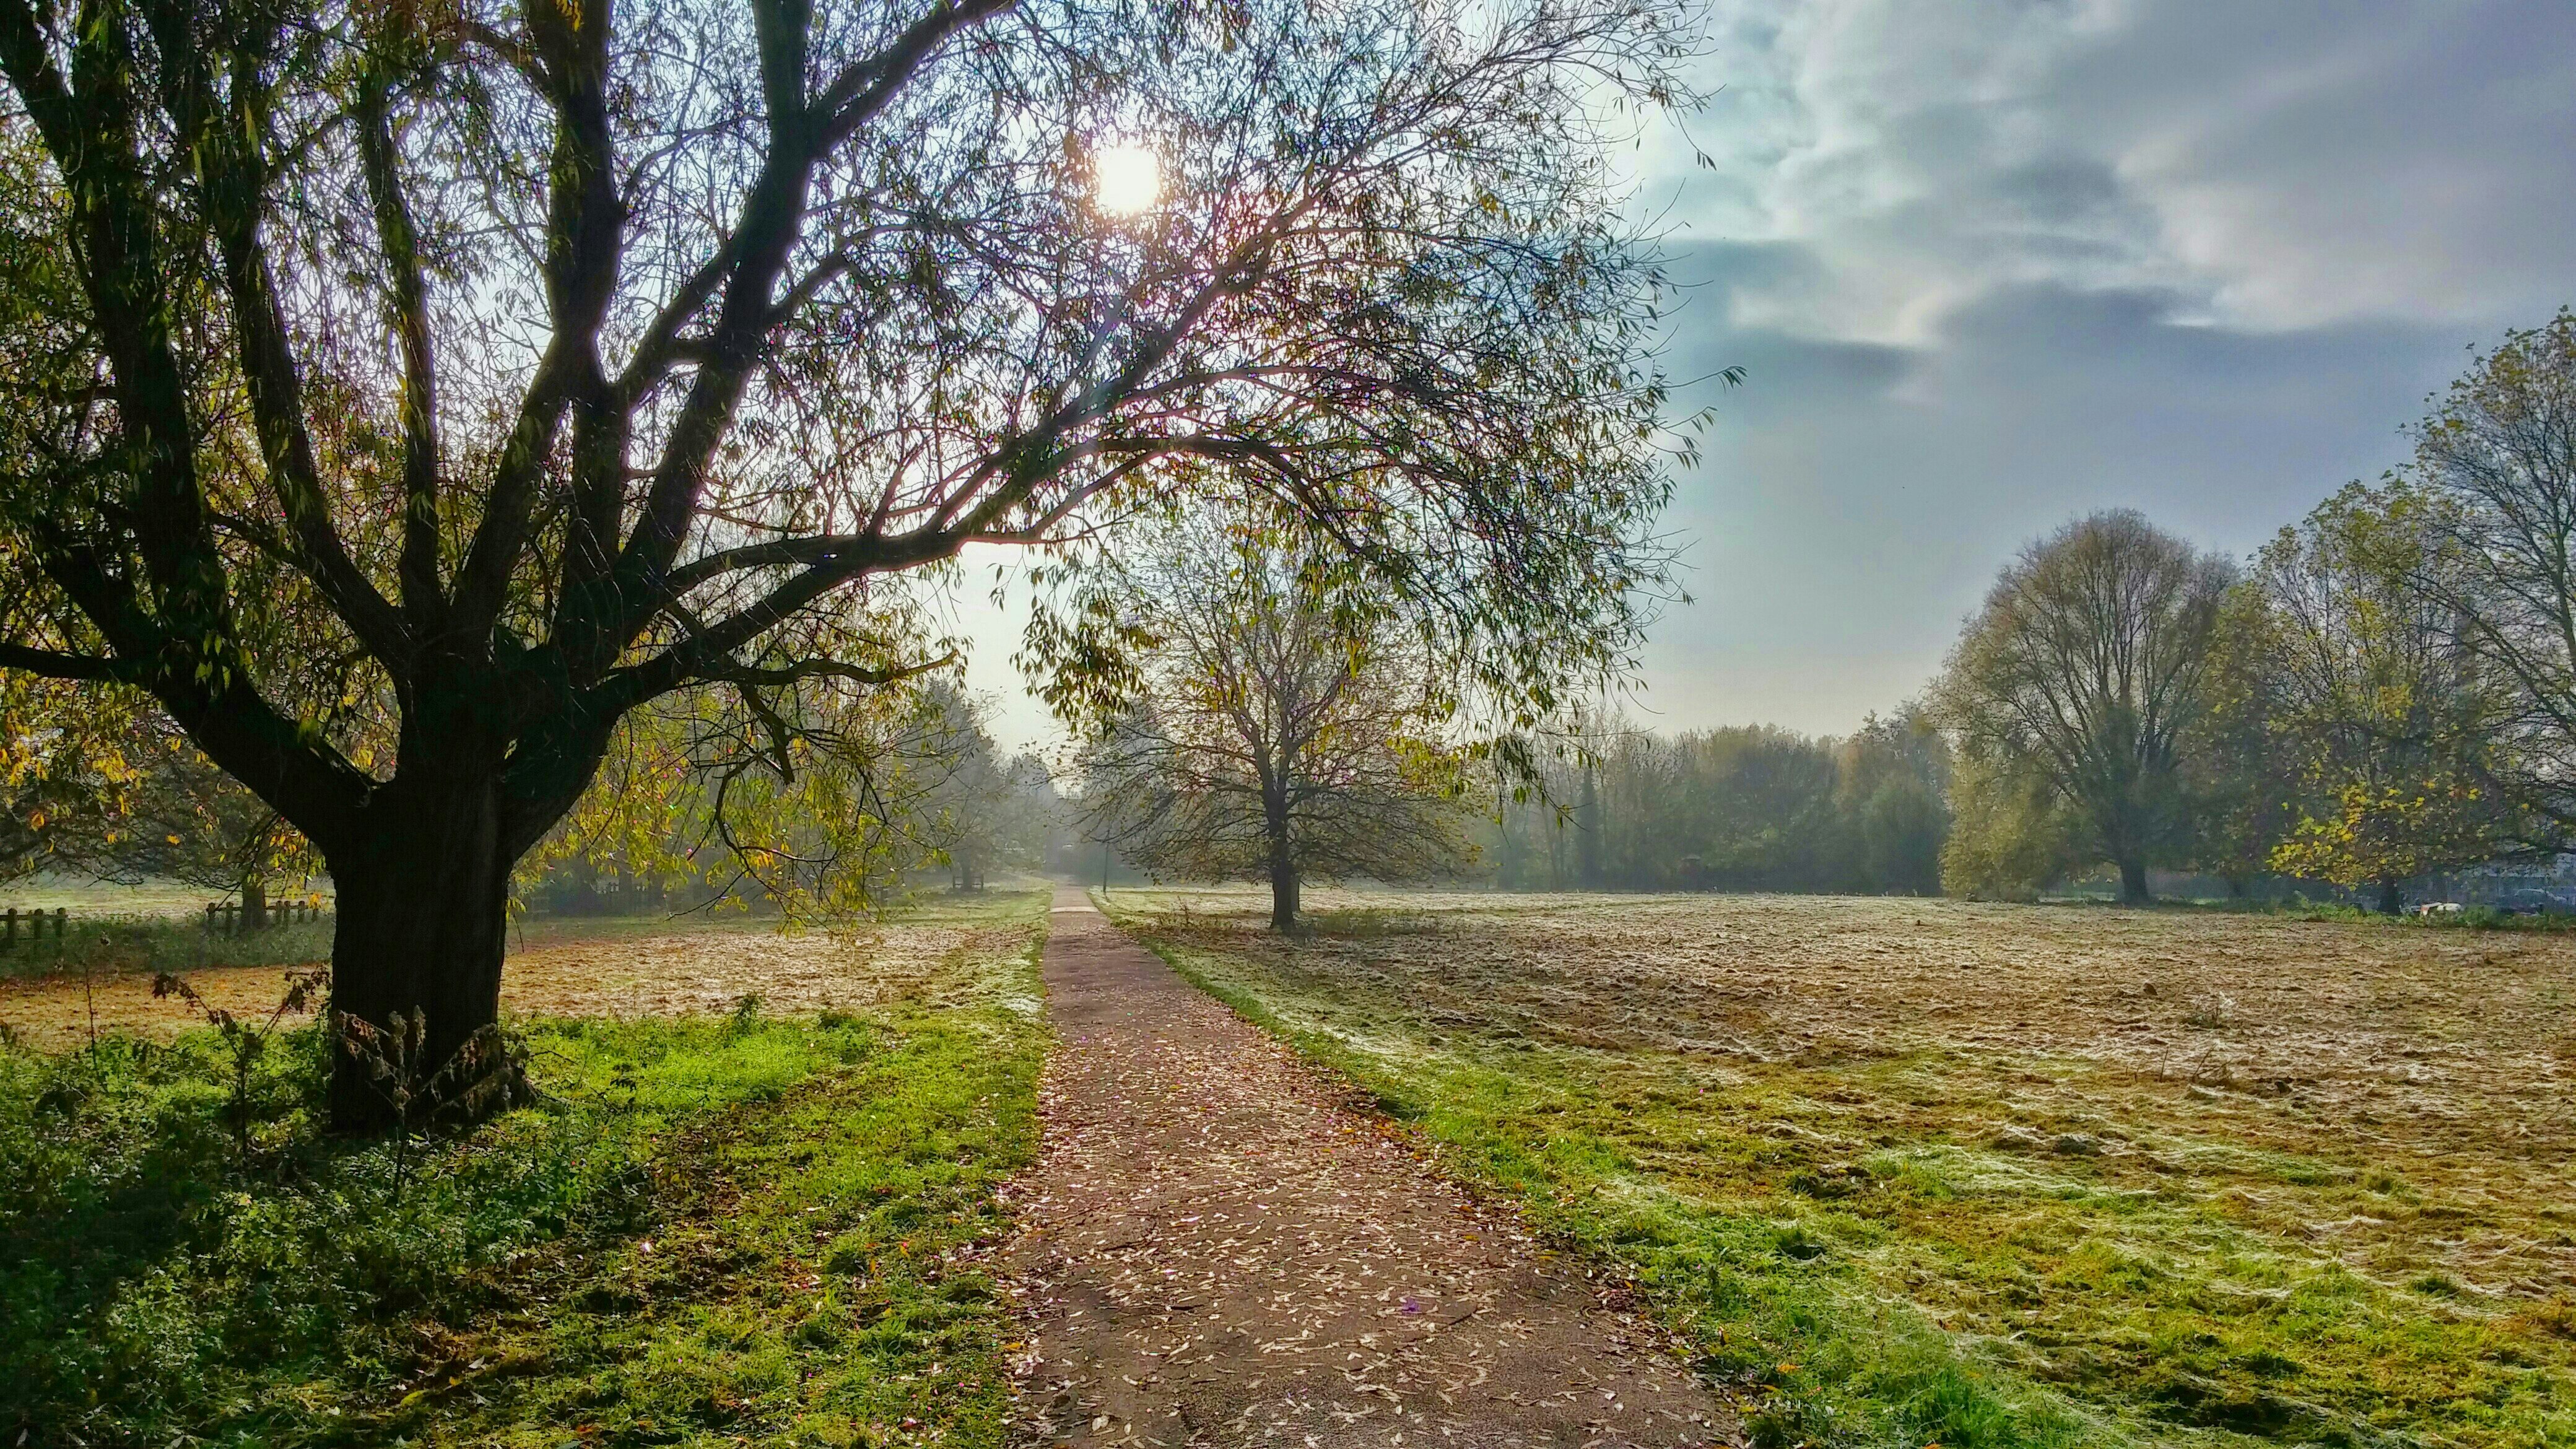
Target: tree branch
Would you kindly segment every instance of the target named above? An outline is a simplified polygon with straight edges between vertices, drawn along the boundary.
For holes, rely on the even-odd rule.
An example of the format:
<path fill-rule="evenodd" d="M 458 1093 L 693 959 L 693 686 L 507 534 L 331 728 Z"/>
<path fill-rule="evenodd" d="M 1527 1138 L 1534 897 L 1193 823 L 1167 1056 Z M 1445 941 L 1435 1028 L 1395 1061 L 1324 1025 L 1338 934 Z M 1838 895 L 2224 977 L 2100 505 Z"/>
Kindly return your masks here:
<path fill-rule="evenodd" d="M 403 361 L 399 408 L 404 440 L 402 477 L 405 502 L 398 570 L 403 610 L 416 631 L 435 630 L 446 605 L 439 575 L 439 527 L 440 447 L 436 409 L 436 376 L 425 279 L 416 226 L 402 187 L 399 149 L 391 115 L 390 80 L 379 73 L 360 80 L 356 116 L 361 158 L 381 249 L 393 277 L 388 309 Z"/>
<path fill-rule="evenodd" d="M 55 679 L 99 682 L 138 683 L 147 672 L 123 660 L 83 655 L 0 642 L 0 670 L 10 670 Z"/>

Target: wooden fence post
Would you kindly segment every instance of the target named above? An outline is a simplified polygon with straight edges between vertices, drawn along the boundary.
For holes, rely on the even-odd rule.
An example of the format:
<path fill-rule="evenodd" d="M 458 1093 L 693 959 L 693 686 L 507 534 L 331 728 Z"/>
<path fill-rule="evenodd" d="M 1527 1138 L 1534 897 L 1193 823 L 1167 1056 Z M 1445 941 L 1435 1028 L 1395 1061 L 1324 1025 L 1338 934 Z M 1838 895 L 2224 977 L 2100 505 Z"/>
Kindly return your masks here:
<path fill-rule="evenodd" d="M 17 908 L 11 907 L 5 911 L 5 934 L 0 934 L 0 950 L 15 950 L 19 912 Z"/>

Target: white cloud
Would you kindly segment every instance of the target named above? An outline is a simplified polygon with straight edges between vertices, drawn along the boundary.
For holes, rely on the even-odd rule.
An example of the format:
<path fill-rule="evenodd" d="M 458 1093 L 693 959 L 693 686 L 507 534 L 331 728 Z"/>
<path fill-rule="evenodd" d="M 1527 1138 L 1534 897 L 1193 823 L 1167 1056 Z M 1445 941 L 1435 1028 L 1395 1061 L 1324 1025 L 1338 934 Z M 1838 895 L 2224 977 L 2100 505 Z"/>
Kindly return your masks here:
<path fill-rule="evenodd" d="M 1717 169 L 1691 174 L 1688 148 L 1668 144 L 1647 160 L 1645 195 L 1658 201 L 1680 188 L 1688 239 L 1790 244 L 1812 254 L 1813 269 L 1730 286 L 1732 322 L 1822 336 L 1917 344 L 1936 339 L 1944 319 L 1996 290 L 2023 285 L 2170 293 L 2211 323 L 2261 332 L 2372 320 L 2488 325 L 2536 318 L 2576 289 L 2576 30 L 2563 0 L 2211 5 L 2207 0 L 1737 0 L 1718 15 L 1708 76 L 1726 88 L 1686 129 Z"/>

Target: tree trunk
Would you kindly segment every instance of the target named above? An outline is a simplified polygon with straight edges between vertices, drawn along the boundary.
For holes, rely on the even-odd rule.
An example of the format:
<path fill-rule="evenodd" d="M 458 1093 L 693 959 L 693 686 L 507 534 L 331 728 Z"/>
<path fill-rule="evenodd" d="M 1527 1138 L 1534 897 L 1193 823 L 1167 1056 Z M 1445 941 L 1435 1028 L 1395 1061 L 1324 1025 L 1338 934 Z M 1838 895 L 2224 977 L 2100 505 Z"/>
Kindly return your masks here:
<path fill-rule="evenodd" d="M 1598 890 L 1604 886 L 1601 833 L 1601 810 L 1594 767 L 1587 761 L 1581 781 L 1577 823 L 1580 834 L 1577 842 L 1580 882 L 1585 889 Z"/>
<path fill-rule="evenodd" d="M 424 1039 L 407 1085 L 417 1093 L 480 1032 L 497 1023 L 509 881 L 515 857 L 503 847 L 498 781 L 489 780 L 439 789 L 398 781 L 383 787 L 369 806 L 365 829 L 327 859 L 338 897 L 332 961 L 332 1009 L 391 1032 L 395 1014 L 420 1015 Z M 334 1064 L 329 1093 L 332 1125 L 342 1131 L 374 1130 L 395 1125 L 394 1084 L 383 1080 L 345 1043 Z M 461 1069 L 440 1085 L 450 1098 L 475 1085 L 474 1073 Z M 424 1121 L 426 1106 L 414 1106 L 413 1126 Z"/>
<path fill-rule="evenodd" d="M 255 877 L 242 881 L 240 888 L 240 913 L 239 930 L 245 934 L 266 929 L 269 923 L 269 910 L 263 882 Z"/>
<path fill-rule="evenodd" d="M 2402 914 L 2402 895 L 2400 881 L 2388 879 L 2379 883 L 2379 912 L 2393 916 Z"/>
<path fill-rule="evenodd" d="M 2125 859 L 2118 863 L 2121 877 L 2122 903 L 2132 905 L 2145 905 L 2153 903 L 2148 886 L 2146 867 L 2141 860 Z"/>
<path fill-rule="evenodd" d="M 1270 879 L 1273 907 L 1270 925 L 1274 931 L 1285 932 L 1293 930 L 1296 925 L 1300 908 L 1300 881 L 1296 865 L 1288 851 L 1274 848 L 1270 863 Z"/>
<path fill-rule="evenodd" d="M 1298 867 L 1293 848 L 1291 815 L 1286 790 L 1283 784 L 1267 783 L 1264 789 L 1264 830 L 1268 856 L 1268 870 L 1273 901 L 1271 928 L 1280 933 L 1295 929 L 1300 908 Z"/>

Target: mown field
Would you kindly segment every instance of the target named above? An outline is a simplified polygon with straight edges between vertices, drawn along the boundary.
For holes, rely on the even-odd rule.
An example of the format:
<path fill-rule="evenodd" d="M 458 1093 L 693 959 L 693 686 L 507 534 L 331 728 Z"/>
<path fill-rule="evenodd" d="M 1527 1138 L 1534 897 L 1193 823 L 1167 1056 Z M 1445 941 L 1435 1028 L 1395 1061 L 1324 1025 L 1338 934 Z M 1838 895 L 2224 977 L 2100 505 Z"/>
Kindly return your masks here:
<path fill-rule="evenodd" d="M 237 1080 L 229 1044 L 125 979 L 0 981 L 0 1159 L 0 1435 L 0 1444 L 95 1445 L 996 1445 L 1007 1402 L 1005 1299 L 981 1264 L 1003 1229 L 996 1191 L 1034 1155 L 1034 1079 L 1046 1045 L 1036 967 L 1047 896 L 1043 891 L 940 903 L 859 933 L 797 936 L 639 922 L 533 944 L 511 962 L 508 1012 L 542 1099 L 476 1129 L 406 1142 L 336 1140 L 318 1129 L 322 1053 L 317 1033 L 290 1018 Z M 195 976 L 207 996 L 238 1009 L 274 1005 L 280 972 L 235 968 Z"/>
<path fill-rule="evenodd" d="M 1263 931 L 1266 896 L 1210 890 L 1115 893 L 1107 905 L 1187 974 L 1353 1075 L 1468 1175 L 1522 1196 L 1549 1228 L 1624 1265 L 1745 1399 L 1757 1446 L 2300 1442 L 2361 1445 L 2576 1445 L 2576 942 L 2564 937 L 2220 914 L 1850 898 L 1318 894 L 1312 932 L 1284 941 Z"/>

